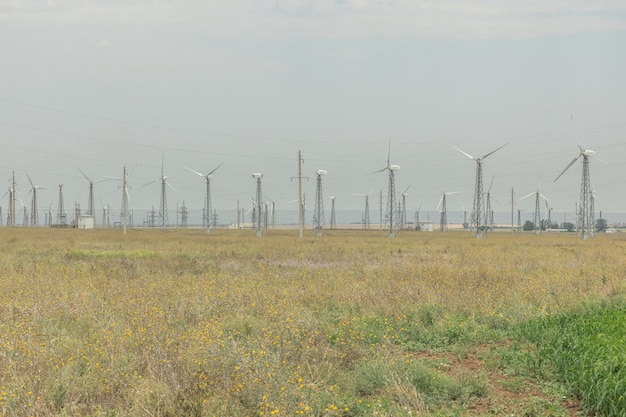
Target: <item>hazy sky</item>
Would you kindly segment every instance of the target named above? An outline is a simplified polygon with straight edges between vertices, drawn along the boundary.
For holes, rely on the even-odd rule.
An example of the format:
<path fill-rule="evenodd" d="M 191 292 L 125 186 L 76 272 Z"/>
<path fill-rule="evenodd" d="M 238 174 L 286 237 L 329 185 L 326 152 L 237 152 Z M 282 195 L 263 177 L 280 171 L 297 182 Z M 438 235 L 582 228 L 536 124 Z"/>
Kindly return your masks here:
<path fill-rule="evenodd" d="M 179 202 L 201 209 L 205 182 L 183 167 L 205 172 L 224 162 L 212 181 L 214 209 L 234 209 L 238 197 L 247 207 L 256 190 L 252 172 L 263 172 L 263 193 L 284 209 L 292 208 L 288 201 L 297 198 L 297 152 L 302 150 L 307 204 L 312 210 L 317 168 L 329 171 L 324 180 L 324 196 L 336 195 L 338 209 L 361 209 L 364 200 L 351 194 L 387 191 L 387 174 L 369 174 L 386 165 L 388 141 L 391 137 L 391 162 L 402 166 L 395 179 L 398 192 L 410 185 L 407 204 L 410 211 L 419 206 L 435 211 L 441 192 L 436 185 L 461 194 L 448 197 L 448 209 L 471 208 L 476 164 L 447 144 L 479 157 L 506 143 L 511 144 L 484 160 L 485 188 L 492 179 L 497 211 L 509 212 L 512 186 L 518 198 L 540 187 L 557 211 L 573 211 L 580 183 L 581 164 L 576 164 L 554 184 L 553 180 L 578 153 L 578 145 L 595 150 L 603 162 L 592 160 L 591 179 L 602 211 L 626 213 L 626 4 L 622 1 L 525 1 L 311 0 L 275 1 L 0 0 L 0 174 L 4 185 L 14 169 L 22 200 L 29 202 L 26 170 L 37 185 L 47 188 L 38 194 L 40 206 L 57 205 L 59 183 L 64 183 L 66 209 L 76 201 L 87 207 L 87 184 L 77 167 L 96 180 L 103 175 L 121 176 L 124 164 L 130 168 L 131 202 L 136 211 L 159 205 L 160 185 L 141 186 L 159 177 L 163 155 L 166 175 L 177 192 L 167 189 L 170 210 Z M 119 211 L 122 195 L 114 181 L 96 184 L 96 198 Z M 533 211 L 534 199 L 520 201 L 520 208 Z"/>

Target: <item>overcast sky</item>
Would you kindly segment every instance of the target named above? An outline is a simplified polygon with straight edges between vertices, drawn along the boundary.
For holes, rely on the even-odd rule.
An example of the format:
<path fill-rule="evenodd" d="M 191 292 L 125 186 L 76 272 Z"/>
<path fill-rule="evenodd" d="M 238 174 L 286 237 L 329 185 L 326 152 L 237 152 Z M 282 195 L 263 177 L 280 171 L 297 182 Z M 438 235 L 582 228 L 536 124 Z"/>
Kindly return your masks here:
<path fill-rule="evenodd" d="M 212 181 L 214 209 L 234 209 L 239 198 L 246 207 L 256 191 L 252 172 L 263 172 L 263 194 L 285 210 L 297 196 L 297 153 L 302 150 L 307 204 L 312 210 L 317 168 L 329 171 L 324 180 L 324 196 L 336 195 L 338 209 L 361 209 L 364 200 L 352 193 L 387 193 L 387 173 L 369 174 L 386 166 L 388 142 L 391 137 L 391 162 L 402 166 L 395 176 L 398 192 L 408 187 L 407 207 L 435 210 L 441 194 L 437 185 L 460 194 L 448 197 L 448 210 L 471 209 L 476 163 L 447 144 L 479 157 L 506 143 L 511 143 L 484 161 L 485 189 L 492 177 L 496 211 L 509 212 L 511 187 L 519 198 L 540 188 L 556 211 L 573 211 L 580 185 L 581 163 L 576 164 L 555 183 L 554 179 L 579 152 L 578 145 L 598 152 L 591 164 L 591 180 L 603 212 L 626 212 L 626 4 L 622 1 L 526 1 L 310 0 L 170 1 L 0 0 L 0 177 L 5 187 L 13 169 L 23 201 L 29 203 L 27 170 L 36 185 L 47 188 L 38 194 L 40 206 L 57 208 L 58 183 L 64 183 L 66 209 L 77 201 L 86 209 L 88 184 L 77 168 L 95 180 L 105 175 L 121 176 L 124 164 L 131 169 L 131 204 L 136 211 L 159 205 L 160 186 L 141 186 L 160 177 L 162 156 L 169 181 L 178 192 L 167 189 L 170 210 L 184 200 L 188 207 L 202 209 L 204 181 L 183 167 L 206 173 L 223 162 Z M 120 211 L 121 194 L 114 181 L 96 184 L 96 198 Z M 533 198 L 520 201 L 519 208 L 533 211 Z"/>

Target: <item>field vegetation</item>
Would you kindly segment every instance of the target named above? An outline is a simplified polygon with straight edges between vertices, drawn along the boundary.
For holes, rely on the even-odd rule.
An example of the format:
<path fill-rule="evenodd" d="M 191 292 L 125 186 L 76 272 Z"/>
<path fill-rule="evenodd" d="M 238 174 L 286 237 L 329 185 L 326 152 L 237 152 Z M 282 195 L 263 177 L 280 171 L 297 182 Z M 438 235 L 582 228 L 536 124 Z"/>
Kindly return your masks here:
<path fill-rule="evenodd" d="M 209 236 L 200 230 L 130 230 L 126 236 L 117 230 L 0 229 L 0 416 L 293 416 L 476 416 L 480 415 L 559 416 L 585 415 L 589 411 L 608 416 L 625 416 L 625 310 L 621 301 L 626 288 L 626 237 L 606 234 L 584 241 L 569 235 L 493 233 L 480 241 L 463 232 L 433 233 L 405 232 L 392 239 L 377 231 L 327 231 L 323 237 L 298 238 L 295 231 L 269 231 L 260 239 L 250 231 L 214 230 Z"/>

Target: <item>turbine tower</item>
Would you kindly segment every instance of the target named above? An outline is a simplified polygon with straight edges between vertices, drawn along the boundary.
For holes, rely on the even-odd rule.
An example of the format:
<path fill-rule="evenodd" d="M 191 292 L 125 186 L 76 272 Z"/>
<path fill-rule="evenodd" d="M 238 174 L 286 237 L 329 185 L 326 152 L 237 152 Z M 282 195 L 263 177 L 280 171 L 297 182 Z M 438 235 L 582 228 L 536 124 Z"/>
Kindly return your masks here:
<path fill-rule="evenodd" d="M 168 215 L 167 204 L 166 187 L 169 186 L 172 190 L 176 191 L 174 187 L 167 181 L 168 177 L 164 175 L 164 155 L 162 159 L 161 176 L 157 179 L 152 181 L 144 185 L 144 187 L 153 183 L 160 181 L 161 185 L 161 189 L 159 211 L 159 225 L 164 231 L 168 226 Z"/>
<path fill-rule="evenodd" d="M 57 224 L 61 227 L 65 227 L 66 223 L 66 214 L 64 209 L 63 188 L 63 184 L 58 184 L 59 190 L 59 197 L 57 215 Z"/>
<path fill-rule="evenodd" d="M 322 236 L 322 229 L 325 224 L 324 209 L 323 205 L 322 184 L 322 176 L 327 174 L 327 170 L 317 170 L 316 173 L 317 180 L 316 183 L 316 194 L 314 210 L 313 221 L 317 236 Z"/>
<path fill-rule="evenodd" d="M 484 221 L 486 231 L 492 231 L 494 227 L 493 211 L 491 204 L 491 191 L 493 183 L 494 178 L 492 175 L 492 179 L 490 185 L 486 194 L 485 207 L 485 223 Z"/>
<path fill-rule="evenodd" d="M 394 218 L 394 211 L 396 210 L 395 191 L 395 171 L 399 170 L 401 166 L 390 163 L 390 151 L 391 139 L 389 142 L 388 153 L 387 166 L 372 173 L 378 173 L 387 170 L 389 171 L 388 199 L 387 202 L 387 216 L 386 216 L 389 220 L 389 237 L 391 238 L 395 237 L 394 230 L 398 225 L 398 219 Z"/>
<path fill-rule="evenodd" d="M 88 205 L 86 214 L 90 216 L 93 216 L 94 225 L 95 227 L 95 215 L 93 185 L 94 183 L 101 182 L 99 181 L 92 181 L 79 167 L 78 169 L 86 180 L 87 180 L 89 184 Z"/>
<path fill-rule="evenodd" d="M 335 196 L 331 196 L 329 197 L 331 200 L 331 211 L 330 228 L 332 229 L 336 229 L 336 224 L 335 205 L 335 200 L 336 200 Z"/>
<path fill-rule="evenodd" d="M 440 211 L 440 231 L 448 231 L 447 208 L 447 196 L 450 195 L 456 194 L 459 192 L 445 192 L 442 187 L 438 185 L 438 186 L 442 193 L 442 195 L 438 204 L 438 211 Z"/>
<path fill-rule="evenodd" d="M 410 185 L 406 187 L 406 189 L 401 193 L 402 199 L 401 203 L 400 220 L 400 228 L 404 230 L 407 226 L 407 222 L 406 201 L 406 197 L 408 194 L 408 189 L 409 189 L 411 185 Z"/>
<path fill-rule="evenodd" d="M 9 181 L 9 188 L 8 192 L 9 196 L 9 205 L 7 217 L 7 221 L 6 225 L 9 227 L 16 227 L 16 213 L 15 209 L 16 205 L 16 185 L 14 171 Z"/>
<path fill-rule="evenodd" d="M 371 194 L 372 190 L 371 190 L 366 194 L 354 194 L 352 195 L 358 196 L 365 197 L 365 207 L 362 220 L 363 229 L 369 229 L 370 227 L 370 221 L 369 200 L 369 195 Z"/>
<path fill-rule="evenodd" d="M 595 235 L 595 216 L 593 208 L 593 193 L 590 182 L 589 165 L 589 159 L 595 155 L 595 151 L 584 149 L 579 146 L 580 151 L 579 155 L 574 158 L 556 178 L 555 182 L 579 159 L 582 157 L 582 173 L 580 193 L 580 200 L 578 209 L 577 224 L 577 229 L 579 230 L 584 240 Z"/>
<path fill-rule="evenodd" d="M 38 216 L 37 193 L 37 189 L 46 189 L 35 185 L 33 183 L 27 172 L 25 172 L 28 179 L 31 185 L 31 189 L 30 191 L 32 194 L 31 206 L 30 221 L 30 225 L 36 227 L 39 225 Z"/>
<path fill-rule="evenodd" d="M 123 229 L 123 233 L 126 234 L 127 227 L 130 222 L 131 215 L 129 212 L 129 206 L 130 200 L 128 190 L 130 187 L 128 184 L 128 174 L 125 165 L 123 168 L 123 175 L 120 179 L 119 177 L 105 176 L 105 178 L 117 180 L 122 182 L 122 197 L 121 214 L 121 218 Z M 103 209 L 103 226 L 107 227 L 110 226 L 110 209 L 104 207 L 101 201 Z"/>
<path fill-rule="evenodd" d="M 262 195 L 261 180 L 264 174 L 260 173 L 253 173 L 252 177 L 256 179 L 256 198 L 254 202 L 254 212 L 255 214 L 254 219 L 255 227 L 257 231 L 257 236 L 260 237 L 262 236 L 263 219 L 262 212 Z"/>
<path fill-rule="evenodd" d="M 450 146 L 476 162 L 476 171 L 475 186 L 473 207 L 473 211 L 471 215 L 471 229 L 477 238 L 481 238 L 486 226 L 483 222 L 484 221 L 483 214 L 484 198 L 483 191 L 482 168 L 482 164 L 483 160 L 508 144 L 509 143 L 501 146 L 481 157 L 474 157 L 471 155 L 452 145 Z"/>
<path fill-rule="evenodd" d="M 540 193 L 539 186 L 537 191 L 528 194 L 520 198 L 520 200 L 527 198 L 534 195 L 535 197 L 534 223 L 534 229 L 536 234 L 540 234 L 541 230 L 541 222 L 540 203 L 540 199 L 543 198 L 546 203 L 546 207 L 550 202 L 551 204 L 550 200 Z"/>
<path fill-rule="evenodd" d="M 206 233 L 210 233 L 211 229 L 212 204 L 211 197 L 210 181 L 212 177 L 211 176 L 217 169 L 223 165 L 223 162 L 216 167 L 207 174 L 203 174 L 190 168 L 185 167 L 190 171 L 200 176 L 205 178 L 206 184 L 205 199 L 204 203 L 203 216 L 203 225 L 206 229 Z"/>

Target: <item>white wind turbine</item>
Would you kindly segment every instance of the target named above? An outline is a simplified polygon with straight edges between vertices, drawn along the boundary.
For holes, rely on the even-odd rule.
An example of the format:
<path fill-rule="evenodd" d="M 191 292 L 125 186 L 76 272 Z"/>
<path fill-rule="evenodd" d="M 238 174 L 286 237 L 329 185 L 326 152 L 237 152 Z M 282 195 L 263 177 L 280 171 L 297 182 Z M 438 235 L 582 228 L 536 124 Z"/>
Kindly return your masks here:
<path fill-rule="evenodd" d="M 484 201 L 482 171 L 482 164 L 483 160 L 508 144 L 509 143 L 501 146 L 481 157 L 475 157 L 450 144 L 450 146 L 476 162 L 476 175 L 474 197 L 473 210 L 471 216 L 471 227 L 477 238 L 482 237 L 482 233 L 486 228 L 486 224 L 483 223 L 484 219 L 483 214 Z"/>
<path fill-rule="evenodd" d="M 106 178 L 117 180 L 122 182 L 122 198 L 121 217 L 123 229 L 123 233 L 126 234 L 128 224 L 130 215 L 129 210 L 130 199 L 128 191 L 129 186 L 128 183 L 128 175 L 127 170 L 125 165 L 123 168 L 123 176 L 121 177 L 103 176 Z M 102 203 L 103 209 L 103 226 L 109 226 L 110 222 L 110 210 L 105 208 Z"/>
<path fill-rule="evenodd" d="M 593 208 L 593 191 L 590 184 L 589 163 L 589 158 L 600 159 L 594 156 L 596 151 L 585 149 L 579 146 L 580 152 L 563 170 L 556 178 L 555 182 L 579 159 L 582 157 L 582 175 L 580 189 L 580 201 L 578 210 L 579 214 L 577 217 L 577 229 L 580 230 L 584 239 L 594 236 L 595 228 L 595 214 Z"/>
<path fill-rule="evenodd" d="M 217 167 L 212 170 L 207 174 L 203 174 L 190 168 L 186 167 L 186 169 L 204 178 L 206 182 L 206 186 L 204 206 L 203 217 L 203 225 L 206 229 L 206 233 L 210 233 L 211 229 L 212 202 L 211 197 L 211 191 L 210 184 L 213 173 L 224 164 L 222 161 Z"/>
<path fill-rule="evenodd" d="M 391 139 L 389 141 L 387 165 L 383 168 L 372 173 L 379 173 L 387 170 L 389 173 L 388 198 L 387 205 L 387 217 L 389 220 L 389 237 L 393 238 L 395 236 L 394 231 L 398 226 L 398 219 L 395 218 L 394 213 L 396 209 L 395 194 L 395 171 L 400 170 L 400 165 L 390 164 L 390 153 Z"/>
<path fill-rule="evenodd" d="M 31 208 L 30 221 L 30 225 L 35 227 L 39 225 L 38 216 L 37 192 L 36 190 L 45 189 L 34 184 L 31 179 L 27 172 L 25 171 L 27 177 L 31 185 L 30 193 L 32 193 Z"/>
<path fill-rule="evenodd" d="M 94 227 L 96 222 L 95 219 L 95 213 L 93 185 L 96 183 L 103 181 L 101 180 L 92 181 L 79 167 L 78 169 L 86 180 L 87 180 L 89 184 L 88 205 L 87 212 L 86 214 L 94 217 Z"/>
<path fill-rule="evenodd" d="M 402 198 L 401 203 L 400 224 L 400 228 L 405 229 L 407 226 L 407 222 L 406 201 L 406 197 L 408 194 L 408 190 L 411 186 L 412 185 L 408 185 L 405 190 L 401 193 L 400 194 Z"/>
<path fill-rule="evenodd" d="M 365 206 L 362 218 L 362 224 L 364 229 L 369 229 L 370 227 L 370 220 L 369 201 L 369 197 L 372 191 L 371 189 L 367 194 L 365 194 L 353 193 L 354 196 L 365 197 Z"/>
<path fill-rule="evenodd" d="M 534 195 L 535 197 L 534 223 L 534 229 L 536 234 L 540 234 L 541 230 L 541 223 L 540 202 L 540 198 L 546 201 L 546 208 L 549 202 L 551 204 L 550 200 L 541 193 L 538 185 L 537 190 L 524 196 L 519 199 L 522 200 L 529 197 Z"/>
<path fill-rule="evenodd" d="M 447 231 L 448 227 L 447 214 L 447 196 L 457 194 L 459 193 L 455 191 L 453 192 L 448 192 L 444 191 L 442 187 L 438 185 L 438 186 L 442 193 L 441 197 L 438 204 L 437 209 L 440 213 L 440 231 Z"/>
<path fill-rule="evenodd" d="M 162 159 L 161 175 L 160 177 L 141 186 L 144 187 L 157 182 L 161 182 L 161 191 L 159 213 L 159 224 L 164 231 L 168 226 L 168 214 L 167 205 L 166 186 L 169 186 L 173 191 L 177 190 L 167 181 L 168 177 L 164 175 L 164 155 Z"/>

